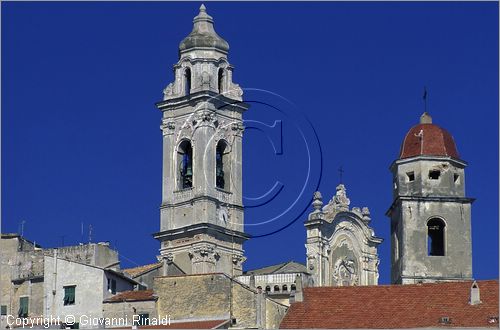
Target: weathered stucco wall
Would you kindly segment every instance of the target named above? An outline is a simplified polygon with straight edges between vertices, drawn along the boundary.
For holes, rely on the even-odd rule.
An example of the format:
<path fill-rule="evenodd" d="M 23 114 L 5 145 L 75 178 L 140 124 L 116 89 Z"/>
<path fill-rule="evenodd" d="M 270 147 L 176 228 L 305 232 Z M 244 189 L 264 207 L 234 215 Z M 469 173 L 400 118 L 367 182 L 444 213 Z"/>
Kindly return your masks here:
<path fill-rule="evenodd" d="M 230 282 L 226 277 L 214 274 L 215 275 L 195 275 L 187 276 L 159 277 L 155 279 L 154 290 L 159 297 L 157 303 L 159 316 L 170 315 L 172 321 L 193 318 L 212 318 L 229 319 L 229 292 Z"/>
<path fill-rule="evenodd" d="M 133 315 L 145 314 L 145 313 L 149 314 L 150 318 L 157 318 L 156 306 L 156 302 L 153 300 L 149 301 L 135 301 L 113 302 L 105 302 L 103 305 L 103 317 L 111 319 L 126 319 L 129 325 L 133 324 Z"/>
<path fill-rule="evenodd" d="M 260 294 L 255 290 L 231 279 L 225 274 L 202 274 L 193 275 L 162 277 L 155 278 L 154 290 L 158 296 L 157 306 L 159 315 L 170 315 L 172 321 L 176 321 L 189 319 L 193 320 L 214 319 L 229 319 L 232 314 L 235 321 L 234 327 L 250 328 L 263 327 L 267 328 L 272 327 L 277 328 L 288 307 L 267 298 L 264 294 Z"/>

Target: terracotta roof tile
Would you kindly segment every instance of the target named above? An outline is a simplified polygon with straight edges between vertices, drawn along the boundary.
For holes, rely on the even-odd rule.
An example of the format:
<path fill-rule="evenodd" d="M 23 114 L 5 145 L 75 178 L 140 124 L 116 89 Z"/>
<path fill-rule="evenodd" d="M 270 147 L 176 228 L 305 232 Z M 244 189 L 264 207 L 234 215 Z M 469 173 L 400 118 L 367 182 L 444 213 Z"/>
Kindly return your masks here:
<path fill-rule="evenodd" d="M 124 269 L 123 271 L 128 273 L 130 276 L 135 277 L 146 272 L 155 268 L 161 266 L 161 263 L 152 263 L 154 264 L 149 264 L 132 268 Z"/>
<path fill-rule="evenodd" d="M 112 302 L 133 301 L 139 301 L 154 300 L 158 299 L 153 295 L 153 290 L 139 290 L 137 291 L 124 291 L 119 293 L 114 296 L 107 299 L 103 302 Z"/>
<path fill-rule="evenodd" d="M 499 289 L 498 280 L 478 281 L 481 303 L 477 305 L 469 305 L 471 281 L 457 282 L 446 282 L 430 284 L 341 287 L 328 287 L 304 288 L 304 301 L 292 303 L 279 328 L 408 328 L 431 327 L 498 327 L 499 305 Z M 449 325 L 440 323 L 442 317 L 449 317 L 451 321 Z"/>
<path fill-rule="evenodd" d="M 406 135 L 401 148 L 400 159 L 422 155 L 437 156 L 445 156 L 459 159 L 459 155 L 455 143 L 451 134 L 446 130 L 434 124 L 418 124 L 410 129 Z"/>

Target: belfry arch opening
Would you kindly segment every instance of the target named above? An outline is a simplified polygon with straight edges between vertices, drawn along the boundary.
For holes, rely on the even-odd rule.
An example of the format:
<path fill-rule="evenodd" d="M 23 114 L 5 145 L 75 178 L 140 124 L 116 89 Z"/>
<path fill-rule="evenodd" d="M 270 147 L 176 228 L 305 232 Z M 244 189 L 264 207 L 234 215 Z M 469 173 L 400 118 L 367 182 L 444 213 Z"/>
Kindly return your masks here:
<path fill-rule="evenodd" d="M 442 219 L 436 218 L 431 218 L 427 223 L 427 250 L 429 256 L 445 256 L 445 223 Z"/>
<path fill-rule="evenodd" d="M 223 190 L 229 191 L 230 183 L 230 165 L 231 167 L 230 160 L 229 147 L 226 141 L 221 140 L 217 143 L 216 150 L 216 187 Z"/>
<path fill-rule="evenodd" d="M 218 88 L 219 94 L 223 94 L 224 90 L 223 85 L 224 74 L 224 70 L 222 68 L 218 70 Z"/>
<path fill-rule="evenodd" d="M 179 189 L 187 189 L 193 186 L 192 178 L 193 180 L 193 163 L 192 146 L 190 141 L 184 140 L 179 144 L 178 151 L 178 166 L 179 178 L 178 183 Z"/>
<path fill-rule="evenodd" d="M 184 74 L 184 87 L 185 95 L 189 95 L 190 94 L 191 86 L 191 72 L 190 68 L 186 68 Z"/>

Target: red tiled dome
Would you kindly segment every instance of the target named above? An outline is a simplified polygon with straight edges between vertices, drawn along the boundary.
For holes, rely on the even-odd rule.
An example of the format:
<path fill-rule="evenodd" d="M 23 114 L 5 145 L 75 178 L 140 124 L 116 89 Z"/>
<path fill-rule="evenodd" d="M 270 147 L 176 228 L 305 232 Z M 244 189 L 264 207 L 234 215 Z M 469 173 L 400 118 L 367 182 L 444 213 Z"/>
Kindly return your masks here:
<path fill-rule="evenodd" d="M 426 113 L 424 113 L 421 118 L 420 124 L 412 127 L 406 135 L 401 148 L 400 159 L 418 156 L 420 155 L 441 156 L 459 158 L 459 155 L 452 135 L 446 130 L 432 123 L 431 117 Z"/>

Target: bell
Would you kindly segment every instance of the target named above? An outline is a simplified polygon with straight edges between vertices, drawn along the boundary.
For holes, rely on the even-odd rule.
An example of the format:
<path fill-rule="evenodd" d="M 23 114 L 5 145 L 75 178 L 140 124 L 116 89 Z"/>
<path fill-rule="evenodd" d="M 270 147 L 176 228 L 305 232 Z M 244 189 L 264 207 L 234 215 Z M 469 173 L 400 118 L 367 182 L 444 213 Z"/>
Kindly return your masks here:
<path fill-rule="evenodd" d="M 184 175 L 188 176 L 192 176 L 193 172 L 192 174 L 192 167 L 189 165 L 188 165 L 186 170 L 186 174 Z"/>

